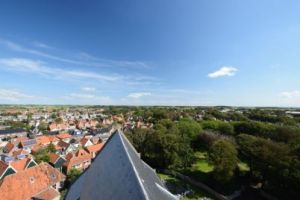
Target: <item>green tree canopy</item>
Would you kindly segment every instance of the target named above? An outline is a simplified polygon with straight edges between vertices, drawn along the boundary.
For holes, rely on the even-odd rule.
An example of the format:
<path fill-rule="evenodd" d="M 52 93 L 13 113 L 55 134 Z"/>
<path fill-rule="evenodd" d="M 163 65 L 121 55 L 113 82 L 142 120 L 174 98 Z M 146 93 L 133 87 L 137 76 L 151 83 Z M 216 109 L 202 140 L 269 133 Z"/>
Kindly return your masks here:
<path fill-rule="evenodd" d="M 221 182 L 225 182 L 230 180 L 234 174 L 234 171 L 237 165 L 238 158 L 237 157 L 237 151 L 234 145 L 228 141 L 226 140 L 221 139 L 214 142 L 209 152 L 209 160 L 214 166 L 214 175 L 215 179 Z"/>

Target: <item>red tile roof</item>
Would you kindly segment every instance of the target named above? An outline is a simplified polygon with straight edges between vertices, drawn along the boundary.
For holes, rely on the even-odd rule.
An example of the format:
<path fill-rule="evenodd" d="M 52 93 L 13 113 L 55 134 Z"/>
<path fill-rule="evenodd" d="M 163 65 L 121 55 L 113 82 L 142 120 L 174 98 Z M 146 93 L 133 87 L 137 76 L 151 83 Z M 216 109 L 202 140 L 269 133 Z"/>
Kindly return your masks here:
<path fill-rule="evenodd" d="M 15 157 L 19 155 L 27 155 L 30 153 L 22 149 L 20 149 L 18 150 L 13 151 L 12 155 Z"/>
<path fill-rule="evenodd" d="M 1 199 L 10 200 L 22 200 L 29 199 L 39 194 L 58 182 L 61 182 L 65 180 L 65 176 L 56 169 L 51 166 L 47 163 L 42 163 L 42 164 L 27 169 L 11 175 L 5 177 L 0 183 L 0 189 Z"/>
<path fill-rule="evenodd" d="M 1 160 L 0 161 L 0 176 L 4 173 L 8 166 L 6 163 Z"/>
<path fill-rule="evenodd" d="M 66 158 L 67 160 L 64 165 L 66 166 L 68 170 L 72 168 L 73 166 L 81 164 L 87 161 L 91 161 L 92 156 L 89 153 L 82 149 L 79 150 L 74 154 L 71 153 L 67 154 Z"/>
<path fill-rule="evenodd" d="M 59 141 L 57 144 L 57 145 L 60 149 L 63 148 L 68 148 L 70 144 L 63 141 Z"/>
<path fill-rule="evenodd" d="M 35 196 L 36 199 L 47 200 L 52 200 L 56 198 L 61 194 L 53 188 L 51 187 L 50 187 L 47 189 Z"/>
<path fill-rule="evenodd" d="M 20 137 L 12 139 L 11 138 L 11 143 L 15 144 L 13 145 L 18 145 L 20 142 L 28 140 L 28 137 L 24 136 Z"/>
<path fill-rule="evenodd" d="M 60 140 L 56 137 L 54 136 L 48 136 L 49 141 L 52 142 L 56 142 Z"/>
<path fill-rule="evenodd" d="M 14 161 L 13 160 L 10 164 L 13 168 L 19 172 L 20 171 L 25 170 L 27 165 L 28 165 L 31 160 L 30 158 L 25 158 L 25 159 Z"/>
<path fill-rule="evenodd" d="M 69 153 L 65 156 L 66 160 L 69 160 L 75 156 L 75 155 L 72 154 L 74 153 Z"/>
<path fill-rule="evenodd" d="M 82 146 L 85 146 L 86 144 L 89 140 L 89 139 L 84 137 L 84 138 L 81 139 L 80 142 Z"/>
<path fill-rule="evenodd" d="M 49 137 L 47 136 L 38 136 L 37 138 L 36 136 L 37 143 L 40 144 L 45 145 L 50 143 Z"/>
<path fill-rule="evenodd" d="M 40 144 L 36 144 L 31 147 L 31 151 L 32 153 L 36 153 L 41 150 L 41 149 L 45 146 Z"/>
<path fill-rule="evenodd" d="M 8 153 L 9 153 L 14 149 L 15 145 L 10 142 L 8 142 L 4 148 L 5 152 Z"/>
<path fill-rule="evenodd" d="M 55 163 L 60 156 L 54 153 L 49 153 L 49 158 L 50 158 L 49 162 L 53 164 Z"/>
<path fill-rule="evenodd" d="M 89 140 L 91 140 L 93 144 L 101 143 L 103 141 L 98 137 L 93 137 Z"/>
<path fill-rule="evenodd" d="M 100 144 L 93 145 L 86 147 L 87 151 L 90 153 L 97 152 L 101 150 L 103 146 L 103 143 L 98 143 Z"/>
<path fill-rule="evenodd" d="M 76 151 L 75 156 L 79 157 L 89 155 L 89 153 L 83 149 L 80 149 Z"/>
<path fill-rule="evenodd" d="M 89 154 L 84 156 L 78 157 L 75 156 L 70 159 L 66 161 L 64 165 L 66 166 L 68 170 L 72 168 L 74 166 L 79 165 L 85 162 L 90 161 L 91 161 L 91 155 Z"/>
<path fill-rule="evenodd" d="M 56 137 L 62 140 L 63 139 L 71 138 L 71 135 L 67 133 L 61 133 L 57 135 L 56 136 Z"/>

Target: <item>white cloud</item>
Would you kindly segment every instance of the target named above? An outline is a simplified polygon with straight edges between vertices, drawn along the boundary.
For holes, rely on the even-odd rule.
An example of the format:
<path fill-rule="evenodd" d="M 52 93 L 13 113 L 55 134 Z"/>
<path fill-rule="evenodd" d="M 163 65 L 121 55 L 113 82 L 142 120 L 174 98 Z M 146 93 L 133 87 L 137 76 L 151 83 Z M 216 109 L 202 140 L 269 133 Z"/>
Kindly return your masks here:
<path fill-rule="evenodd" d="M 224 66 L 222 67 L 218 70 L 214 72 L 208 74 L 208 77 L 213 78 L 215 78 L 225 76 L 234 76 L 238 70 L 238 69 L 235 68 L 230 66 Z"/>
<path fill-rule="evenodd" d="M 77 104 L 75 103 L 90 105 L 108 105 L 113 104 L 113 103 L 112 99 L 108 96 L 98 96 L 93 94 L 79 93 L 72 93 L 64 97 L 68 102 L 68 104 Z"/>
<path fill-rule="evenodd" d="M 142 68 L 140 69 L 150 68 L 146 63 L 139 61 L 115 60 L 111 60 L 107 59 L 97 58 L 85 52 L 81 52 L 78 54 L 74 54 L 76 55 L 72 56 L 78 59 L 71 59 L 54 55 L 52 54 L 46 53 L 42 51 L 33 49 L 32 48 L 28 48 L 14 42 L 7 40 L 0 39 L 0 44 L 4 44 L 6 46 L 10 49 L 14 51 L 26 53 L 42 57 L 58 61 L 68 63 L 85 66 L 102 67 L 115 67 L 113 66 L 127 67 Z M 35 46 L 41 47 L 44 48 L 51 48 L 51 47 L 42 43 L 36 42 Z"/>
<path fill-rule="evenodd" d="M 46 49 L 50 49 L 53 48 L 48 45 L 37 41 L 34 41 L 32 44 L 37 47 Z"/>
<path fill-rule="evenodd" d="M 46 66 L 44 62 L 27 59 L 21 58 L 0 58 L 0 68 L 2 64 L 3 66 L 4 64 L 6 70 L 10 70 L 26 72 L 36 73 L 58 78 L 77 78 L 92 79 L 106 81 L 116 81 L 122 79 L 122 77 L 118 75 L 103 75 L 98 73 L 87 71 L 81 71 L 71 70 Z"/>
<path fill-rule="evenodd" d="M 25 94 L 21 92 L 14 90 L 0 89 L 0 99 L 3 100 L 13 101 L 17 101 L 21 100 L 25 98 L 34 98 L 34 96 Z"/>
<path fill-rule="evenodd" d="M 92 87 L 82 87 L 81 90 L 87 92 L 92 92 L 96 91 L 96 88 Z"/>
<path fill-rule="evenodd" d="M 74 93 L 72 93 L 71 92 L 70 97 L 78 98 L 89 99 L 95 98 L 95 95 L 89 94 Z"/>
<path fill-rule="evenodd" d="M 291 99 L 296 98 L 300 98 L 300 91 L 299 90 L 296 90 L 292 91 L 286 91 L 281 93 L 280 95 L 285 98 Z"/>
<path fill-rule="evenodd" d="M 136 98 L 134 99 L 140 98 L 145 96 L 149 96 L 152 94 L 149 92 L 138 92 L 136 93 L 131 93 L 127 96 L 130 98 Z"/>
<path fill-rule="evenodd" d="M 128 96 L 120 99 L 121 104 L 126 105 L 145 105 L 149 106 L 153 105 L 170 106 L 190 106 L 209 105 L 213 105 L 214 101 L 213 103 L 211 96 L 212 92 L 210 91 L 202 91 L 192 90 L 176 89 L 166 88 L 162 88 L 160 89 L 148 90 L 148 92 L 134 93 L 129 94 Z M 146 93 L 151 95 L 151 98 L 137 98 L 140 97 L 142 93 Z"/>

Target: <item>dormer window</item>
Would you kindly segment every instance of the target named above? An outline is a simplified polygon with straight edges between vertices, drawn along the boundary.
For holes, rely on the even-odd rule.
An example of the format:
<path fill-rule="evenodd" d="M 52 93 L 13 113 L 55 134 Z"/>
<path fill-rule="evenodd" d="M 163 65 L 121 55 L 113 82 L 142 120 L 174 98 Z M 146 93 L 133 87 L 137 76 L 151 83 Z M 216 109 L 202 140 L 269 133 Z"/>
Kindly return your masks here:
<path fill-rule="evenodd" d="M 33 185 L 34 181 L 34 177 L 30 177 L 30 183 L 32 183 Z"/>

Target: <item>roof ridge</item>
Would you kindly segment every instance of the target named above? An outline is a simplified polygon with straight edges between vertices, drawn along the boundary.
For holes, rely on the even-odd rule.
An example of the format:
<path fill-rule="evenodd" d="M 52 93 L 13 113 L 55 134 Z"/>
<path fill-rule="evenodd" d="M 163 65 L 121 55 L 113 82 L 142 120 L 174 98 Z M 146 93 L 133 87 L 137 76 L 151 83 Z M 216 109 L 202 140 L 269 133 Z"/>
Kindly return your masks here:
<path fill-rule="evenodd" d="M 148 197 L 147 191 L 146 191 L 138 173 L 132 160 L 128 152 L 127 147 L 124 143 L 123 137 L 124 137 L 127 142 L 132 146 L 130 147 L 133 147 L 130 143 L 125 136 L 123 136 L 123 133 L 118 130 L 117 132 L 120 138 L 124 148 L 127 156 L 130 162 L 130 164 L 133 169 L 135 175 L 142 190 L 145 198 L 146 200 L 150 200 L 149 195 Z M 136 150 L 135 153 L 137 153 Z"/>

